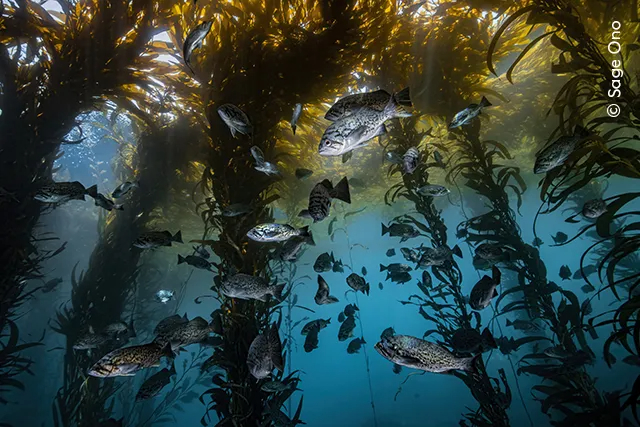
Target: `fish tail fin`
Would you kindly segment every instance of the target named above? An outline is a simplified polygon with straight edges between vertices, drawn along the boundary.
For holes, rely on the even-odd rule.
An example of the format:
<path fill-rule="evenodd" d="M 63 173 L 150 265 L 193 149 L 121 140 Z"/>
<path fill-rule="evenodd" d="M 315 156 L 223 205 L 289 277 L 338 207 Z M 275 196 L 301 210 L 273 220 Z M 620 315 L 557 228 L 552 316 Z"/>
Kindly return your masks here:
<path fill-rule="evenodd" d="M 296 133 L 296 129 L 297 127 L 294 123 L 292 126 L 291 124 L 293 135 L 297 134 Z"/>
<path fill-rule="evenodd" d="M 496 284 L 500 284 L 501 282 L 501 272 L 497 266 L 496 268 L 495 264 L 492 268 L 492 275 L 493 279 Z"/>
<path fill-rule="evenodd" d="M 343 201 L 350 204 L 351 203 L 349 187 L 348 180 L 346 176 L 332 189 L 331 194 L 332 197 Z"/>
<path fill-rule="evenodd" d="M 492 106 L 492 105 L 485 96 L 483 96 L 480 102 L 479 106 L 482 107 L 487 107 Z"/>
<path fill-rule="evenodd" d="M 172 239 L 174 242 L 183 243 L 181 232 L 180 229 L 173 237 Z"/>
<path fill-rule="evenodd" d="M 368 296 L 370 293 L 370 284 L 368 283 L 366 283 L 365 287 L 366 295 Z"/>
<path fill-rule="evenodd" d="M 379 271 L 381 272 L 387 270 L 388 267 L 383 265 L 384 264 L 379 264 L 379 269 L 380 269 Z"/>
<path fill-rule="evenodd" d="M 86 193 L 91 197 L 95 199 L 97 196 L 97 185 L 93 184 L 95 185 L 93 185 L 86 189 Z"/>
<path fill-rule="evenodd" d="M 411 88 L 407 87 L 398 92 L 394 95 L 397 103 L 403 106 L 412 107 L 412 102 L 410 98 L 410 89 Z"/>
<path fill-rule="evenodd" d="M 462 366 L 459 368 L 467 372 L 474 373 L 478 371 L 476 364 L 477 359 L 482 356 L 479 354 L 469 358 L 463 358 L 462 361 Z"/>
<path fill-rule="evenodd" d="M 315 244 L 311 231 L 309 230 L 309 226 L 305 226 L 299 229 L 298 230 L 299 234 L 298 235 L 302 237 L 306 237 L 308 239 L 308 243 L 315 246 Z"/>
<path fill-rule="evenodd" d="M 389 233 L 390 228 L 384 225 L 384 223 L 381 223 L 382 227 L 382 236 L 386 235 L 385 234 Z"/>
<path fill-rule="evenodd" d="M 282 342 L 281 344 L 278 328 L 274 322 L 269 333 L 269 337 L 272 344 L 270 347 L 271 351 L 271 359 L 274 365 L 279 371 L 284 372 L 284 361 L 282 357 Z"/>
<path fill-rule="evenodd" d="M 483 339 L 483 342 L 490 348 L 494 349 L 498 348 L 497 343 L 493 335 L 489 329 L 490 328 L 485 328 L 482 333 L 481 335 Z"/>
<path fill-rule="evenodd" d="M 285 284 L 281 284 L 279 285 L 275 285 L 274 288 L 273 295 L 278 301 L 282 301 L 282 293 L 285 287 Z"/>
<path fill-rule="evenodd" d="M 179 254 L 178 255 L 178 264 L 182 264 L 182 263 L 186 262 L 185 258 L 183 257 Z"/>
<path fill-rule="evenodd" d="M 452 249 L 453 255 L 454 253 L 457 257 L 462 258 L 463 256 L 462 252 L 458 244 Z"/>
<path fill-rule="evenodd" d="M 401 105 L 397 103 L 395 98 L 392 94 L 388 103 L 384 108 L 383 112 L 387 117 L 394 118 L 410 117 L 413 115 L 406 111 Z"/>

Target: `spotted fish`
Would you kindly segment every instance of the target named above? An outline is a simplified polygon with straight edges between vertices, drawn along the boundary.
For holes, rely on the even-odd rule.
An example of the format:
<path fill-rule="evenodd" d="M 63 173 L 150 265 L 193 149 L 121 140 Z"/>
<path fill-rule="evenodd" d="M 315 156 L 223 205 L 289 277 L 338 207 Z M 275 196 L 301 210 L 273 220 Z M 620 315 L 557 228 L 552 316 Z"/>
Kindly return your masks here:
<path fill-rule="evenodd" d="M 471 308 L 478 311 L 484 309 L 490 305 L 492 299 L 498 295 L 496 288 L 501 283 L 501 271 L 495 266 L 492 267 L 492 278 L 486 275 L 481 278 L 472 289 L 469 299 L 469 304 Z"/>
<path fill-rule="evenodd" d="M 343 97 L 336 102 L 327 112 L 324 117 L 328 120 L 335 121 L 345 116 L 351 115 L 363 108 L 370 108 L 377 111 L 382 111 L 389 101 L 391 93 L 381 89 L 376 91 L 354 94 Z M 408 87 L 396 93 L 394 96 L 399 105 L 411 107 L 410 92 Z"/>
<path fill-rule="evenodd" d="M 594 199 L 588 201 L 584 203 L 582 210 L 582 214 L 585 218 L 592 219 L 596 219 L 603 215 L 607 210 L 607 206 L 605 202 L 601 199 Z"/>
<path fill-rule="evenodd" d="M 235 105 L 231 104 L 224 104 L 217 109 L 218 113 L 224 123 L 228 126 L 233 137 L 235 138 L 237 132 L 245 135 L 251 135 L 253 130 L 251 124 L 247 115 Z"/>
<path fill-rule="evenodd" d="M 302 210 L 299 214 L 300 217 L 305 217 L 312 218 L 316 222 L 322 221 L 329 215 L 332 199 L 338 199 L 350 204 L 351 203 L 348 180 L 345 176 L 334 188 L 330 180 L 326 179 L 315 185 L 310 194 L 309 198 L 308 209 Z"/>
<path fill-rule="evenodd" d="M 339 301 L 337 297 L 330 295 L 330 290 L 329 286 L 325 280 L 323 279 L 321 275 L 318 275 L 318 289 L 314 298 L 316 304 L 321 305 L 336 303 Z"/>
<path fill-rule="evenodd" d="M 452 121 L 449 126 L 449 130 L 469 123 L 471 120 L 479 115 L 484 107 L 487 107 L 493 105 L 483 96 L 479 104 L 471 104 L 466 108 L 455 115 Z"/>
<path fill-rule="evenodd" d="M 441 373 L 445 373 L 454 370 L 460 370 L 474 372 L 475 370 L 474 362 L 477 356 L 466 358 L 459 358 L 455 356 L 448 350 L 440 345 L 423 340 L 415 337 L 404 335 L 396 335 L 384 338 L 374 346 L 378 353 L 382 356 L 395 364 L 428 372 Z"/>
<path fill-rule="evenodd" d="M 136 396 L 135 400 L 138 401 L 145 400 L 157 396 L 164 387 L 169 384 L 172 376 L 176 374 L 175 364 L 173 362 L 170 369 L 164 368 L 147 379 L 141 386 Z"/>
<path fill-rule="evenodd" d="M 97 197 L 97 184 L 86 189 L 79 181 L 74 181 L 72 182 L 52 182 L 41 187 L 34 196 L 34 199 L 46 203 L 64 203 L 71 200 L 85 200 L 85 194 L 93 197 Z"/>
<path fill-rule="evenodd" d="M 174 355 L 169 345 L 161 346 L 156 342 L 148 344 L 126 347 L 112 351 L 96 362 L 88 371 L 88 375 L 101 378 L 121 376 L 132 376 L 142 369 L 159 366 L 162 356 L 173 359 Z"/>
<path fill-rule="evenodd" d="M 169 344 L 172 351 L 176 352 L 183 347 L 193 344 L 205 342 L 211 332 L 210 324 L 203 318 L 199 316 L 185 323 L 176 324 L 172 327 L 169 327 L 155 338 L 154 343 L 160 347 L 164 347 Z"/>
<path fill-rule="evenodd" d="M 256 226 L 247 232 L 247 237 L 255 241 L 262 242 L 276 242 L 285 241 L 293 237 L 298 236 L 307 237 L 310 243 L 314 245 L 312 236 L 308 226 L 297 229 L 290 225 L 286 224 L 265 223 Z"/>
<path fill-rule="evenodd" d="M 202 47 L 202 43 L 203 41 L 209 33 L 212 27 L 213 21 L 205 21 L 196 26 L 187 36 L 184 43 L 183 48 L 183 58 L 186 64 L 193 73 L 190 60 L 193 52 L 196 48 Z"/>
<path fill-rule="evenodd" d="M 282 297 L 282 292 L 284 288 L 285 284 L 277 285 L 271 285 L 263 278 L 242 273 L 238 273 L 230 277 L 222 283 L 221 291 L 226 297 L 235 298 L 246 300 L 258 300 L 266 302 L 270 295 L 279 301 Z"/>
<path fill-rule="evenodd" d="M 537 155 L 534 167 L 534 173 L 537 174 L 545 173 L 562 165 L 586 137 L 589 136 L 589 132 L 584 128 L 580 126 L 576 126 L 573 135 L 569 136 L 563 136 L 559 138 L 550 145 L 545 148 Z"/>
<path fill-rule="evenodd" d="M 407 150 L 403 156 L 403 170 L 405 174 L 411 174 L 417 169 L 419 162 L 420 155 L 416 147 L 412 147 Z"/>
<path fill-rule="evenodd" d="M 265 333 L 257 336 L 252 342 L 249 348 L 247 360 L 247 365 L 251 374 L 257 379 L 262 379 L 268 377 L 275 368 L 282 372 L 284 369 L 284 362 L 282 356 L 282 346 L 276 324 L 274 323 Z"/>
<path fill-rule="evenodd" d="M 182 238 L 181 231 L 178 231 L 174 236 L 168 231 L 150 231 L 141 234 L 134 242 L 133 246 L 143 249 L 153 249 L 164 246 L 172 246 L 172 242 L 183 243 Z"/>

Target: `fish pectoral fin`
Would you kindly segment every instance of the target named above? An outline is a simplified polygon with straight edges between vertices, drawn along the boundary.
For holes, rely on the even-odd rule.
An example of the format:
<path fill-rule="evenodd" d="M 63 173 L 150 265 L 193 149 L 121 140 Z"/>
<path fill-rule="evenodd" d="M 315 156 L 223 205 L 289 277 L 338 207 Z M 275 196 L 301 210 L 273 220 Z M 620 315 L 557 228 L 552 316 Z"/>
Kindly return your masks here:
<path fill-rule="evenodd" d="M 350 144 L 350 145 L 359 143 L 361 140 L 364 136 L 367 130 L 367 126 L 359 126 L 349 133 L 349 134 L 346 139 Z M 360 146 L 359 144 L 357 145 Z"/>

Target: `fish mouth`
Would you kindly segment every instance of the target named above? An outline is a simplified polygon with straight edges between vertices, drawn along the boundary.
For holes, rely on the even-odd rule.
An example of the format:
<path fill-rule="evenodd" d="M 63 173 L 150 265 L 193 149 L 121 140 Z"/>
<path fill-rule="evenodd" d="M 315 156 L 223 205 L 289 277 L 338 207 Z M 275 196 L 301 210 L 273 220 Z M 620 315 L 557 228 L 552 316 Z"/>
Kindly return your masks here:
<path fill-rule="evenodd" d="M 388 341 L 384 338 L 383 340 L 375 344 L 374 348 L 380 355 L 388 360 L 393 361 L 395 357 L 395 353 L 392 350 L 390 346 Z"/>

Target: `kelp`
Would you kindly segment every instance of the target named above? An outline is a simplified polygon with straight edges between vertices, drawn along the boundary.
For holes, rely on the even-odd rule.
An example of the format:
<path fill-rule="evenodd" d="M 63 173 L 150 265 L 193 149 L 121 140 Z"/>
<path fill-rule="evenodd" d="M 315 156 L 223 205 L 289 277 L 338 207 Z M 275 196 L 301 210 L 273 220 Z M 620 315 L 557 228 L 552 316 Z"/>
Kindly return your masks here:
<path fill-rule="evenodd" d="M 404 304 L 412 304 L 419 307 L 419 314 L 426 320 L 435 324 L 435 328 L 426 332 L 424 336 L 438 335 L 444 344 L 452 348 L 451 341 L 454 334 L 458 329 L 472 329 L 481 330 L 480 316 L 469 310 L 461 289 L 462 273 L 454 257 L 439 266 L 432 266 L 432 274 L 442 283 L 430 285 L 419 281 L 418 286 L 422 295 L 412 295 L 408 301 L 400 301 Z M 430 179 L 430 168 L 434 165 L 428 163 L 429 154 L 424 147 L 421 151 L 421 161 L 417 169 L 411 174 L 403 174 L 402 181 L 391 187 L 385 196 L 385 202 L 392 202 L 401 196 L 412 202 L 423 220 L 407 215 L 400 218 L 424 232 L 433 248 L 448 247 L 447 228 L 441 212 L 436 206 L 433 197 L 421 195 L 418 191 L 421 187 L 433 183 Z M 501 389 L 499 381 L 489 376 L 481 357 L 475 362 L 476 372 L 457 372 L 453 374 L 464 382 L 479 405 L 476 411 L 464 414 L 465 418 L 475 425 L 510 426 L 509 418 L 506 412 L 511 403 L 511 392 L 503 372 L 500 375 L 505 390 Z M 419 147 L 427 132 L 417 130 L 418 116 L 394 124 L 390 131 L 391 145 L 397 152 L 404 152 L 411 147 Z M 401 165 L 393 165 L 389 167 L 391 177 L 402 172 Z"/>

